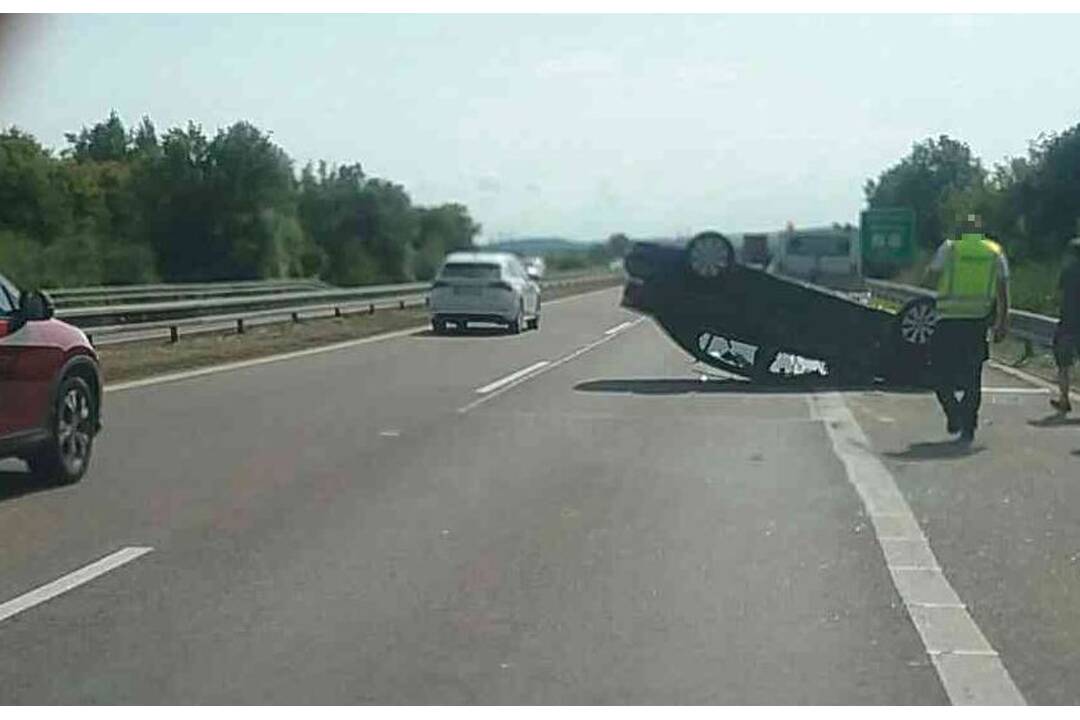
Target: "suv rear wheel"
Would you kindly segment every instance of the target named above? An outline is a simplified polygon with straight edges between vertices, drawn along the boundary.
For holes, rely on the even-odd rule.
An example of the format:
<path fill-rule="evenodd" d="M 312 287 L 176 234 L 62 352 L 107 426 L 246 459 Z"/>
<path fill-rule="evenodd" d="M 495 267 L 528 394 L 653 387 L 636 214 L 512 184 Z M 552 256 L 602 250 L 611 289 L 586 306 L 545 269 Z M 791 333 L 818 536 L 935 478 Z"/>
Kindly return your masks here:
<path fill-rule="evenodd" d="M 87 382 L 78 376 L 68 376 L 61 382 L 52 414 L 49 440 L 26 460 L 34 477 L 40 481 L 67 484 L 78 482 L 84 475 L 89 465 L 94 437 L 96 420 L 96 409 L 93 395 Z"/>

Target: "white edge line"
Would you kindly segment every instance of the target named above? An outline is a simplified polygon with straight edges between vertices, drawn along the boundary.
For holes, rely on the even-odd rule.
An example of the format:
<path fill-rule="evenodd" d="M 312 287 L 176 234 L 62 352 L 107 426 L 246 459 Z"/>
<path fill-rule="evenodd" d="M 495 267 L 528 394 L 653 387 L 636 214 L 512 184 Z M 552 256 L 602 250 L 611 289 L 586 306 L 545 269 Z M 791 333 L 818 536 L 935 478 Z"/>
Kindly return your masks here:
<path fill-rule="evenodd" d="M 205 367 L 192 370 L 161 375 L 132 381 L 105 385 L 104 392 L 114 392 L 178 381 L 277 362 L 335 351 L 411 335 L 426 328 L 426 324 L 400 330 L 338 343 L 241 361 Z"/>
<path fill-rule="evenodd" d="M 390 332 L 322 346 L 241 361 L 203 367 L 191 370 L 154 376 L 131 381 L 108 384 L 104 385 L 104 392 L 116 392 L 167 383 L 181 381 L 198 377 L 325 353 L 407 336 L 425 329 L 429 326 L 425 324 Z M 617 285 L 551 300 L 544 302 L 545 307 L 585 298 L 616 289 Z"/>
<path fill-rule="evenodd" d="M 477 389 L 476 393 L 481 395 L 486 394 L 523 377 L 534 371 L 544 367 L 550 363 L 546 360 L 542 360 L 522 369 L 505 376 Z"/>
<path fill-rule="evenodd" d="M 152 547 L 126 547 L 113 553 L 0 605 L 0 622 L 1 622 L 91 581 L 136 559 L 152 551 Z"/>
<path fill-rule="evenodd" d="M 1037 395 L 1048 394 L 1049 388 L 1031 387 L 1003 387 L 991 386 L 982 388 L 982 393 L 997 394 L 1014 394 Z"/>
<path fill-rule="evenodd" d="M 1013 704 L 1025 704 L 1025 700 L 996 652 L 966 608 L 961 605 L 958 610 L 987 649 L 954 648 L 950 649 L 939 648 L 927 635 L 939 634 L 932 626 L 909 612 L 909 619 L 920 637 L 927 656 L 934 660 L 934 667 L 944 690 L 952 704 L 972 704 L 1001 703 L 1004 699 Z M 813 393 L 807 397 L 812 417 L 821 421 L 834 453 L 844 468 L 844 474 L 865 506 L 868 501 L 868 486 L 886 483 L 899 493 L 895 478 L 873 451 L 861 427 L 840 393 Z M 974 681 L 967 677 L 966 669 L 938 663 L 937 658 L 949 656 L 962 657 L 989 656 L 993 670 Z M 932 570 L 952 593 L 957 594 L 940 568 L 940 564 L 906 501 L 901 497 L 904 512 L 915 524 L 916 539 L 924 542 L 936 568 Z M 910 594 L 897 580 L 906 573 L 922 573 L 926 571 L 886 565 L 894 588 L 907 607 L 929 607 L 912 601 Z M 877 535 L 879 517 L 873 518 L 874 532 L 880 550 L 882 537 Z"/>
<path fill-rule="evenodd" d="M 995 369 L 1013 377 L 1038 387 L 1044 388 L 1053 393 L 1059 392 L 1055 382 L 1040 377 L 997 361 L 991 360 L 988 364 Z M 1080 401 L 1080 392 L 1074 390 L 1070 392 L 1071 397 Z"/>

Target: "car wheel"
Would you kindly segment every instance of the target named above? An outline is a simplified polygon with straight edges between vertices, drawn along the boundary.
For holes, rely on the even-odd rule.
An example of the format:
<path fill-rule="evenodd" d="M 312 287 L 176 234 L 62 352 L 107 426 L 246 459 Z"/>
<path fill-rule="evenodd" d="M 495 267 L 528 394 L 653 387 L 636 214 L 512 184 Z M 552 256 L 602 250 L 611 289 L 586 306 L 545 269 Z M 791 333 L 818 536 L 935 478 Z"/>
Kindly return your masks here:
<path fill-rule="evenodd" d="M 39 481 L 61 484 L 71 484 L 79 481 L 87 470 L 92 452 L 96 420 L 96 411 L 93 395 L 88 384 L 81 377 L 69 376 L 62 381 L 57 394 L 56 405 L 53 409 L 49 440 L 41 449 L 27 459 L 32 475 Z"/>
<path fill-rule="evenodd" d="M 524 323 L 524 311 L 523 307 L 519 305 L 517 316 L 508 324 L 508 332 L 511 334 L 520 334 Z"/>
<path fill-rule="evenodd" d="M 686 255 L 688 268 L 693 275 L 702 279 L 711 279 L 718 278 L 729 270 L 735 264 L 735 254 L 733 246 L 728 239 L 718 232 L 708 231 L 697 234 L 692 240 L 687 247 Z"/>
<path fill-rule="evenodd" d="M 935 299 L 928 297 L 921 297 L 912 300 L 905 304 L 898 315 L 898 331 L 900 341 L 905 345 L 923 348 L 929 345 L 936 329 L 938 321 Z"/>
<path fill-rule="evenodd" d="M 447 323 L 443 320 L 436 319 L 432 321 L 432 329 L 435 334 L 440 335 L 445 334 L 447 330 Z"/>
<path fill-rule="evenodd" d="M 538 299 L 535 310 L 535 316 L 528 321 L 527 326 L 531 330 L 538 330 L 540 325 L 540 304 Z"/>

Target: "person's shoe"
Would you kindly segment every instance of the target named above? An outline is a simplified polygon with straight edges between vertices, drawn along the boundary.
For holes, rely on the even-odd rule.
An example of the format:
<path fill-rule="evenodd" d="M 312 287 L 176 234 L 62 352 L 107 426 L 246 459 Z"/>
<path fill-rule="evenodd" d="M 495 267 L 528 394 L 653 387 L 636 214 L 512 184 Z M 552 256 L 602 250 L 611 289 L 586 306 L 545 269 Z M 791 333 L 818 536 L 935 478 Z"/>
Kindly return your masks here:
<path fill-rule="evenodd" d="M 1072 410 L 1071 403 L 1067 398 L 1063 399 L 1059 398 L 1051 398 L 1050 401 L 1051 406 L 1061 414 L 1069 414 Z"/>
<path fill-rule="evenodd" d="M 964 444 L 971 444 L 974 439 L 975 432 L 973 428 L 964 428 L 960 434 L 959 441 Z"/>

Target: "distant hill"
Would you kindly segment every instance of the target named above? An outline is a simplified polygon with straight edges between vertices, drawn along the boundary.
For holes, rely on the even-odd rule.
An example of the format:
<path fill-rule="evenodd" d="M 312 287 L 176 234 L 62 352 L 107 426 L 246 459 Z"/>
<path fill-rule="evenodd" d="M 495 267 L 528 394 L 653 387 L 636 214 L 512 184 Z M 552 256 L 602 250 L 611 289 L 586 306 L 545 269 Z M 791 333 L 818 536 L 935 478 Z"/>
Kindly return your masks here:
<path fill-rule="evenodd" d="M 579 252 L 584 253 L 594 248 L 596 244 L 569 240 L 561 238 L 521 238 L 517 239 L 500 241 L 481 246 L 484 250 L 511 252 L 526 256 L 537 256 Z"/>

